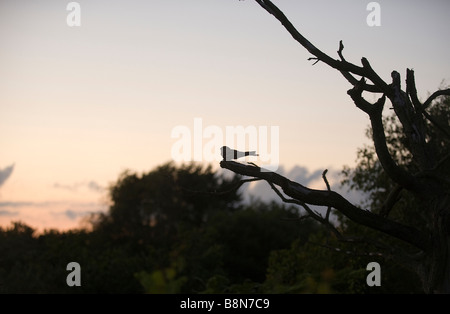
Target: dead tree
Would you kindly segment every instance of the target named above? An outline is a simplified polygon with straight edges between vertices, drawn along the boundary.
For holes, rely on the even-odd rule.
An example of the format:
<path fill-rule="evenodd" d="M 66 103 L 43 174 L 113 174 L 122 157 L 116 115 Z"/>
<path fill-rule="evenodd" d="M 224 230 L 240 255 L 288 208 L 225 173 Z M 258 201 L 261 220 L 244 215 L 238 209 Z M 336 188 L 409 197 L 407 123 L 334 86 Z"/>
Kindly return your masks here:
<path fill-rule="evenodd" d="M 284 202 L 295 203 L 305 208 L 309 216 L 326 225 L 341 241 L 352 241 L 340 233 L 329 221 L 331 209 L 338 211 L 354 222 L 403 241 L 414 248 L 415 254 L 396 252 L 391 256 L 412 268 L 420 277 L 425 293 L 435 293 L 439 292 L 450 293 L 450 203 L 449 178 L 442 175 L 441 167 L 449 160 L 450 155 L 438 161 L 427 149 L 427 140 L 424 125 L 426 118 L 449 138 L 450 132 L 447 126 L 440 125 L 427 113 L 427 109 L 437 97 L 450 94 L 450 89 L 439 90 L 430 95 L 425 102 L 419 101 L 415 84 L 414 70 L 406 69 L 406 88 L 402 91 L 400 74 L 393 70 L 389 84 L 374 71 L 367 59 L 363 57 L 360 65 L 350 63 L 344 58 L 343 51 L 344 47 L 341 40 L 337 53 L 339 58 L 334 59 L 317 48 L 298 31 L 278 7 L 268 0 L 254 0 L 263 8 L 277 19 L 292 36 L 299 43 L 313 55 L 309 60 L 323 63 L 340 72 L 353 87 L 347 91 L 357 108 L 369 115 L 376 154 L 385 172 L 398 186 L 411 192 L 424 204 L 423 211 L 429 222 L 425 232 L 386 217 L 355 206 L 339 194 L 330 190 L 325 174 L 323 176 L 328 188 L 324 190 L 311 189 L 273 172 L 264 170 L 253 164 L 246 164 L 226 160 L 220 161 L 220 166 L 241 175 L 248 176 L 266 181 Z M 410 173 L 395 162 L 388 149 L 382 118 L 382 114 L 386 100 L 390 101 L 409 144 L 410 152 L 420 171 L 416 173 Z M 361 97 L 363 92 L 376 93 L 382 95 L 374 104 Z M 328 207 L 325 217 L 312 209 L 307 205 L 316 205 Z"/>

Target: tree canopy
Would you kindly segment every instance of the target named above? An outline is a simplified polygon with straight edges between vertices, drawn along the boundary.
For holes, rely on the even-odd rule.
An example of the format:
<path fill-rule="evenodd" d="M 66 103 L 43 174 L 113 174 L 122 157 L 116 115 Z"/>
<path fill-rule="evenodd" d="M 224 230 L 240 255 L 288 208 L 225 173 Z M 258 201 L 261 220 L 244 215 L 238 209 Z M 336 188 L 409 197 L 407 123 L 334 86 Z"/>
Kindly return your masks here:
<path fill-rule="evenodd" d="M 17 293 L 181 293 L 255 291 L 264 282 L 271 252 L 289 248 L 294 241 L 305 241 L 315 229 L 313 222 L 297 222 L 298 209 L 274 203 L 254 202 L 250 204 L 243 203 L 237 191 L 240 185 L 238 176 L 229 177 L 213 172 L 210 168 L 192 164 L 178 166 L 169 162 L 143 174 L 124 172 L 110 188 L 111 205 L 108 212 L 92 217 L 92 228 L 66 231 L 48 230 L 38 235 L 33 228 L 18 222 L 7 228 L 0 228 L 0 292 Z M 75 261 L 81 265 L 82 283 L 80 287 L 69 287 L 66 283 L 66 264 Z"/>

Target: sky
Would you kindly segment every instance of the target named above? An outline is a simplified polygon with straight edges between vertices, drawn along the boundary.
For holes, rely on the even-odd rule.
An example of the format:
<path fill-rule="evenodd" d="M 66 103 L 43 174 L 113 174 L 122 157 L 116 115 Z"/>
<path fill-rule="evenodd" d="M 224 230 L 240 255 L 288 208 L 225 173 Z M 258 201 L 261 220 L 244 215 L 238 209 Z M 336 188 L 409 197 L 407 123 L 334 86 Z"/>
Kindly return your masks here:
<path fill-rule="evenodd" d="M 229 143 L 226 127 L 255 129 L 259 142 L 236 148 L 262 149 L 262 143 L 270 143 L 272 156 L 284 173 L 301 173 L 300 178 L 308 178 L 326 168 L 338 171 L 345 165 L 354 166 L 357 148 L 369 142 L 364 133 L 370 120 L 356 108 L 346 93 L 351 86 L 338 72 L 320 63 L 313 66 L 308 52 L 295 42 L 278 21 L 254 1 L 222 0 L 102 0 L 78 1 L 80 26 L 70 26 L 74 11 L 66 9 L 70 1 L 52 0 L 1 0 L 0 8 L 0 226 L 9 226 L 11 222 L 19 220 L 39 229 L 64 229 L 77 227 L 88 213 L 108 210 L 108 187 L 127 169 L 141 173 L 180 157 L 174 147 L 191 143 L 190 158 L 200 148 L 199 162 L 219 167 L 203 149 L 209 144 L 218 142 Z M 347 60 L 359 64 L 361 57 L 366 57 L 380 76 L 389 82 L 391 70 L 398 70 L 404 81 L 407 68 L 414 68 L 419 96 L 423 99 L 450 79 L 449 1 L 379 0 L 380 26 L 368 26 L 368 1 L 359 0 L 325 1 L 278 0 L 274 1 L 303 35 L 324 52 L 336 59 L 340 39 L 345 44 L 344 54 Z"/>

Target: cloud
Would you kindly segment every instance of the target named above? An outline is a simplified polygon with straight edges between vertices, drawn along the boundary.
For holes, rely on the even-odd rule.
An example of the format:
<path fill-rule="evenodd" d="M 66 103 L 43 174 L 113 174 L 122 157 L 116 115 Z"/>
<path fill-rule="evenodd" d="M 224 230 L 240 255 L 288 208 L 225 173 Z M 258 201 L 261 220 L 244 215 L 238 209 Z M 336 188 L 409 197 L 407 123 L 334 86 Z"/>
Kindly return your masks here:
<path fill-rule="evenodd" d="M 106 211 L 108 209 L 105 206 L 94 202 L 80 202 L 76 203 L 67 204 L 66 211 L 58 212 L 52 211 L 50 215 L 57 216 L 65 216 L 70 220 L 74 221 L 81 217 L 85 217 L 92 214 Z"/>
<path fill-rule="evenodd" d="M 57 182 L 53 184 L 54 188 L 66 190 L 72 192 L 76 192 L 81 188 L 86 188 L 91 191 L 96 192 L 102 192 L 104 189 L 101 185 L 96 182 L 92 180 L 90 181 L 86 182 L 79 182 L 72 184 L 62 184 Z"/>
<path fill-rule="evenodd" d="M 57 182 L 53 184 L 53 186 L 54 188 L 66 190 L 71 191 L 76 191 L 78 187 L 75 183 L 74 185 L 69 185 L 61 184 Z"/>
<path fill-rule="evenodd" d="M 18 215 L 18 212 L 16 211 L 0 210 L 0 216 L 14 216 Z"/>
<path fill-rule="evenodd" d="M 77 219 L 81 214 L 82 216 L 82 214 L 73 210 L 69 209 L 64 212 L 65 216 L 66 216 L 70 219 L 73 220 Z"/>
<path fill-rule="evenodd" d="M 31 206 L 36 204 L 33 202 L 0 202 L 0 207 L 16 207 Z"/>
<path fill-rule="evenodd" d="M 91 190 L 95 192 L 101 192 L 105 189 L 104 188 L 94 181 L 90 181 L 87 183 L 87 187 Z"/>
<path fill-rule="evenodd" d="M 290 179 L 296 182 L 298 182 L 306 186 L 310 185 L 312 183 L 318 179 L 322 179 L 321 178 L 323 171 L 324 170 L 316 170 L 312 172 L 307 168 L 302 166 L 296 166 L 288 172 L 287 175 Z"/>
<path fill-rule="evenodd" d="M 9 201 L 5 202 L 0 202 L 0 227 L 8 226 L 13 221 L 20 221 L 40 231 L 47 229 L 51 229 L 66 230 L 74 228 L 79 228 L 84 223 L 83 220 L 98 213 L 107 212 L 109 206 L 104 203 L 92 201 L 39 201 L 35 202 L 29 201 Z"/>
<path fill-rule="evenodd" d="M 4 183 L 10 176 L 13 171 L 14 167 L 14 164 L 11 165 L 3 169 L 0 169 L 0 188 Z"/>

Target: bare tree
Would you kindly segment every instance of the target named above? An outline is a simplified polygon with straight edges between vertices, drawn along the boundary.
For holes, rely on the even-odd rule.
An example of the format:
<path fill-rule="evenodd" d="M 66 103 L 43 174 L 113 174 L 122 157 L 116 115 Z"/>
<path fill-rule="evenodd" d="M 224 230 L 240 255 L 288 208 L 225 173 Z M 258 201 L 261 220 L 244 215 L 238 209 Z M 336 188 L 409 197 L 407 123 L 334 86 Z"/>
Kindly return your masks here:
<path fill-rule="evenodd" d="M 267 182 L 283 201 L 300 205 L 306 210 L 307 215 L 327 226 L 340 241 L 357 241 L 343 235 L 329 220 L 331 210 L 337 210 L 355 223 L 368 227 L 403 241 L 413 248 L 406 253 L 387 248 L 386 256 L 400 261 L 411 268 L 419 275 L 426 293 L 450 292 L 450 195 L 449 191 L 450 177 L 442 175 L 442 168 L 450 158 L 446 156 L 439 160 L 427 150 L 427 134 L 424 126 L 427 119 L 445 136 L 450 137 L 449 125 L 441 125 L 426 110 L 438 96 L 450 95 L 450 89 L 439 90 L 431 94 L 425 102 L 419 101 L 415 84 L 414 70 L 406 70 L 406 88 L 402 91 L 400 74 L 394 70 L 391 74 L 391 82 L 387 83 L 374 70 L 367 59 L 363 57 L 360 66 L 349 62 L 343 56 L 344 45 L 341 40 L 337 53 L 339 59 L 334 59 L 317 48 L 298 31 L 278 7 L 268 0 L 254 0 L 263 8 L 277 19 L 292 36 L 299 43 L 314 56 L 308 59 L 323 63 L 340 72 L 353 87 L 347 92 L 357 107 L 368 115 L 370 119 L 376 154 L 385 172 L 398 186 L 392 193 L 395 197 L 400 189 L 409 190 L 423 205 L 423 215 L 427 216 L 428 226 L 422 230 L 393 220 L 388 217 L 355 206 L 338 193 L 330 190 L 325 171 L 323 177 L 327 186 L 326 190 L 311 189 L 278 174 L 262 169 L 254 164 L 246 164 L 225 160 L 220 162 L 221 167 L 242 175 L 253 177 Z M 397 164 L 388 149 L 382 115 L 387 98 L 390 102 L 401 124 L 413 161 L 421 171 L 412 173 Z M 361 96 L 363 92 L 383 95 L 374 103 L 370 103 Z M 312 209 L 307 205 L 316 205 L 328 207 L 326 214 L 322 215 Z M 387 206 L 392 206 L 392 199 L 387 201 Z"/>

